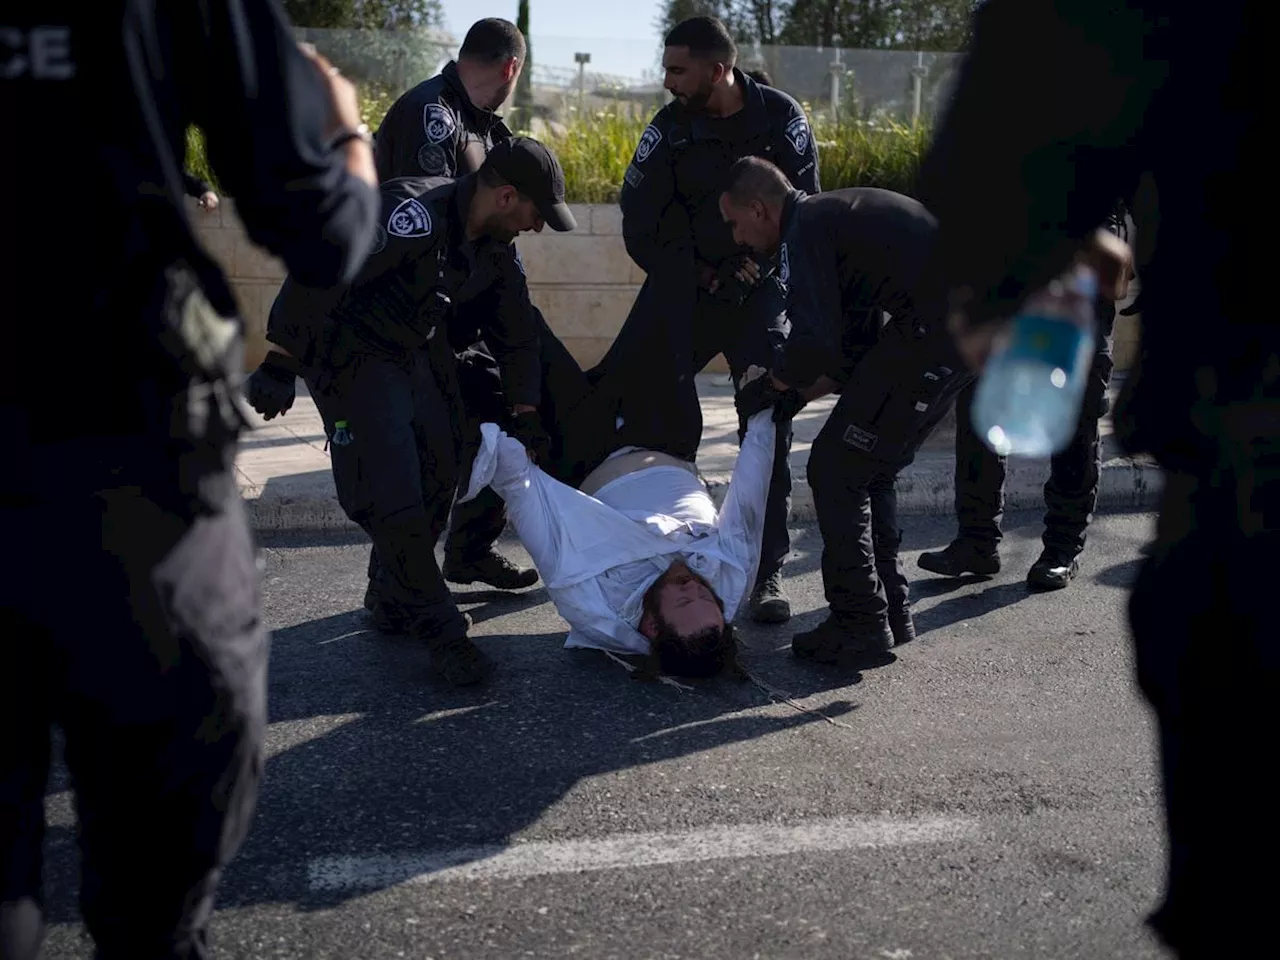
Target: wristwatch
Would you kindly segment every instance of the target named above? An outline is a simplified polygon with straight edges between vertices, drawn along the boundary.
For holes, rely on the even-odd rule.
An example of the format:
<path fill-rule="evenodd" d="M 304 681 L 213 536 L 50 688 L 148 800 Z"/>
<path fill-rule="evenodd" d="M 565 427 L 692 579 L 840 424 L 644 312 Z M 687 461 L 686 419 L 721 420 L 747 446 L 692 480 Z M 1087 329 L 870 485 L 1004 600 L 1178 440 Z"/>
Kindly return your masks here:
<path fill-rule="evenodd" d="M 330 142 L 330 149 L 335 150 L 352 140 L 359 139 L 372 147 L 373 137 L 366 123 L 362 123 L 355 129 L 348 127 L 339 131 Z"/>

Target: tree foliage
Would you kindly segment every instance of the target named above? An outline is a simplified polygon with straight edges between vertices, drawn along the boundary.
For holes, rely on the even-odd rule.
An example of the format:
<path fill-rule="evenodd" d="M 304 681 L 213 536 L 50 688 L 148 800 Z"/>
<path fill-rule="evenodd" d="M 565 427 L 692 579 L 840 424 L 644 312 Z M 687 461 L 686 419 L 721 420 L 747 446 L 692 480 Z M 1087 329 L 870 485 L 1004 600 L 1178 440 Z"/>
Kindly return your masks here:
<path fill-rule="evenodd" d="M 389 30 L 422 27 L 442 27 L 445 22 L 441 0 L 283 0 L 284 7 L 292 23 L 299 27 L 341 29 L 370 29 Z"/>

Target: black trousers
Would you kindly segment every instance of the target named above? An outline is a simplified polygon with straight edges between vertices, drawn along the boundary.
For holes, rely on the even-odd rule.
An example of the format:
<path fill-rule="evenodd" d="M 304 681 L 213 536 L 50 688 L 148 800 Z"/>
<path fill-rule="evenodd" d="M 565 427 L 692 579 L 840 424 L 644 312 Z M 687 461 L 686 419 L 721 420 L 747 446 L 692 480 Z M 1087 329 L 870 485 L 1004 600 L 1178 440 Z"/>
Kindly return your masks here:
<path fill-rule="evenodd" d="M 1072 557 L 1083 550 L 1089 525 L 1097 502 L 1102 456 L 1099 420 L 1107 412 L 1107 393 L 1113 369 L 1112 336 L 1116 312 L 1114 302 L 1099 300 L 1099 339 L 1075 434 L 1067 448 L 1051 457 L 1051 472 L 1044 489 L 1046 509 L 1043 541 L 1046 548 Z M 982 550 L 994 552 L 1002 538 L 1001 525 L 1004 508 L 1005 459 L 992 452 L 975 432 L 972 425 L 973 388 L 972 384 L 958 397 L 956 415 L 955 507 L 959 526 L 959 538 L 970 542 Z"/>
<path fill-rule="evenodd" d="M 414 634 L 452 639 L 466 633 L 466 624 L 452 597 L 436 561 L 434 549 L 444 529 L 454 495 L 463 436 L 453 355 L 444 336 L 438 333 L 425 347 L 395 359 L 370 353 L 353 357 L 341 375 L 313 392 L 330 440 L 329 450 L 339 502 L 349 517 L 364 529 L 373 542 L 370 570 L 377 599 L 405 618 Z M 338 420 L 346 420 L 350 443 L 333 442 Z"/>
<path fill-rule="evenodd" d="M 604 359 L 588 375 L 595 381 L 606 377 L 619 385 L 633 378 L 651 377 L 661 363 L 669 362 L 654 345 L 663 339 L 653 333 L 656 325 L 669 319 L 679 319 L 690 327 L 693 374 L 700 373 L 718 353 L 728 359 L 735 386 L 750 364 L 772 369 L 790 328 L 785 311 L 785 294 L 772 277 L 759 285 L 740 307 L 731 306 L 698 286 L 691 266 L 686 273 L 666 272 L 661 277 L 647 279 L 626 322 Z M 791 548 L 787 523 L 791 504 L 792 479 L 790 467 L 791 423 L 778 424 L 778 436 L 769 496 L 766 506 L 762 553 L 757 581 L 762 582 L 778 572 Z M 740 438 L 746 423 L 740 423 Z M 667 422 L 676 422 L 673 413 Z"/>
<path fill-rule="evenodd" d="M 114 440 L 95 452 L 74 443 L 55 455 L 80 488 L 15 491 L 6 478 L 0 514 L 13 554 L 23 558 L 0 583 L 0 957 L 34 959 L 42 932 L 41 848 L 53 726 L 62 728 L 80 829 L 82 916 L 102 958 L 207 957 L 206 931 L 221 870 L 242 843 L 251 821 L 262 769 L 268 640 L 259 618 L 259 573 L 244 510 L 235 487 L 230 450 L 187 451 L 186 462 L 205 461 L 196 473 L 173 470 L 144 445 L 139 457 L 121 456 L 127 445 Z M 118 463 L 94 479 L 94 463 Z"/>
<path fill-rule="evenodd" d="M 1167 472 L 1156 547 L 1142 569 L 1128 604 L 1139 683 L 1158 720 L 1169 844 L 1166 900 L 1153 918 L 1154 926 L 1184 959 L 1265 955 L 1276 943 L 1273 870 L 1280 853 L 1280 836 L 1275 827 L 1276 704 L 1280 701 L 1280 637 L 1274 605 L 1276 557 L 1280 555 L 1280 478 L 1240 496 L 1232 474 L 1200 477 Z"/>
<path fill-rule="evenodd" d="M 852 627 L 881 625 L 890 607 L 905 607 L 908 597 L 907 582 L 899 554 L 901 532 L 897 522 L 894 482 L 953 403 L 956 395 L 973 377 L 963 371 L 941 324 L 927 326 L 905 319 L 892 321 L 856 368 L 812 446 L 807 470 L 823 544 L 822 563 L 824 590 L 833 618 Z"/>
<path fill-rule="evenodd" d="M 444 548 L 447 556 L 465 563 L 487 556 L 506 527 L 506 509 L 502 498 L 487 486 L 473 499 L 464 503 L 455 503 L 450 514 Z M 503 422 L 507 414 L 507 406 L 502 389 L 501 375 L 497 363 L 483 342 L 478 342 L 464 350 L 457 356 L 457 375 L 463 411 L 467 421 L 467 429 L 474 432 L 482 422 Z"/>

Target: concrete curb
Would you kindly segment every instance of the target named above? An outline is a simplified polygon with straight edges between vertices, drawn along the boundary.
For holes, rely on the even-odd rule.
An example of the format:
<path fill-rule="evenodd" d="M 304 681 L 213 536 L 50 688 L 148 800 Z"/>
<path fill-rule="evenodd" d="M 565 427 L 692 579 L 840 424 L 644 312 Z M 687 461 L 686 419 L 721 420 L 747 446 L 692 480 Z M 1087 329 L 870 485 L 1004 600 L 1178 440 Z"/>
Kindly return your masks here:
<path fill-rule="evenodd" d="M 353 531 L 358 529 L 342 512 L 331 482 L 311 484 L 305 495 L 275 496 L 253 489 L 242 489 L 251 524 L 258 532 L 298 532 Z M 1157 507 L 1164 475 L 1154 464 L 1127 458 L 1114 458 L 1103 464 L 1097 508 L 1151 510 Z M 897 486 L 900 515 L 951 515 L 954 508 L 953 461 L 942 456 L 912 465 L 899 479 Z M 1006 510 L 1044 509 L 1044 487 L 1049 471 L 1048 461 L 1016 461 L 1009 466 L 1005 488 Z M 791 523 L 811 523 L 815 518 L 812 493 L 802 472 L 797 471 L 792 498 Z M 720 504 L 729 479 L 728 475 L 704 475 L 715 501 Z"/>

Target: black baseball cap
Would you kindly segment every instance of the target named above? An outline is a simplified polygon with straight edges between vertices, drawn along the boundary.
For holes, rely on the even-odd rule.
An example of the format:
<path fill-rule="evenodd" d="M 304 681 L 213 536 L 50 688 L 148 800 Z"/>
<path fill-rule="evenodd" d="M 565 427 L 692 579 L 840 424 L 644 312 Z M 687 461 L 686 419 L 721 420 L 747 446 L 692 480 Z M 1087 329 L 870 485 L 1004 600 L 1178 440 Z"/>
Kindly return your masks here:
<path fill-rule="evenodd" d="M 576 229 L 576 221 L 565 200 L 565 181 L 563 171 L 553 152 L 538 141 L 527 137 L 515 137 L 495 144 L 489 151 L 484 164 L 533 202 L 546 224 L 556 231 L 564 232 Z"/>

